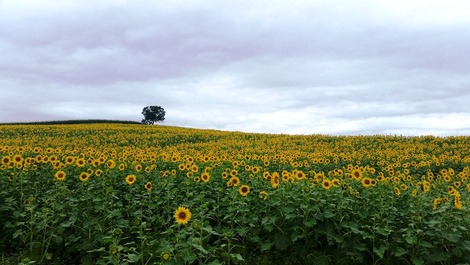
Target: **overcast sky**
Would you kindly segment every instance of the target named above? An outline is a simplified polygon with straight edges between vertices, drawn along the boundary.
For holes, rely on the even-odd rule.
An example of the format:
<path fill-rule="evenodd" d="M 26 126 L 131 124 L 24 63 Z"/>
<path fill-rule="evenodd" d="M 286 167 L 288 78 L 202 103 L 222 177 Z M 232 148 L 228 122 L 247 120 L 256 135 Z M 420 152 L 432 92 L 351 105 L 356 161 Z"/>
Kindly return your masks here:
<path fill-rule="evenodd" d="M 149 105 L 160 105 L 166 110 L 165 125 L 238 131 L 272 133 L 348 135 L 368 134 L 435 135 L 470 135 L 470 0 L 386 0 L 297 0 L 235 0 L 231 1 L 165 0 L 0 0 L 0 122 L 38 121 L 72 119 L 111 119 L 140 121 L 142 108 Z"/>

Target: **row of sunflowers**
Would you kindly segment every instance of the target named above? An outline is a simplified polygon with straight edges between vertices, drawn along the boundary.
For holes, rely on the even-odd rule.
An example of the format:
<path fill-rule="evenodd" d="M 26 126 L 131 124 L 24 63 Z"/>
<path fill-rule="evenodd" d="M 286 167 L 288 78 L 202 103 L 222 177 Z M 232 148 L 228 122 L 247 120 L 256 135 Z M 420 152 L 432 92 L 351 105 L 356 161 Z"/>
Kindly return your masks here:
<path fill-rule="evenodd" d="M 160 126 L 112 124 L 72 125 L 0 125 L 0 162 L 1 182 L 0 199 L 2 264 L 317 264 L 443 264 L 470 263 L 470 206 L 470 137 L 398 136 L 346 136 L 259 134 Z"/>

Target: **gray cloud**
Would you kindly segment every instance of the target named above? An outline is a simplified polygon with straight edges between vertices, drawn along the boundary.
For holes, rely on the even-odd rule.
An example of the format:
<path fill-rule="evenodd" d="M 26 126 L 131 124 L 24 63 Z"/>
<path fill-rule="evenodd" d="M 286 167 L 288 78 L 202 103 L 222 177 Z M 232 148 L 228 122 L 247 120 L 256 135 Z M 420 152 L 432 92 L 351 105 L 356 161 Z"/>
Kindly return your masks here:
<path fill-rule="evenodd" d="M 80 3 L 24 0 L 15 4 L 8 0 L 0 3 L 0 84 L 2 91 L 0 121 L 20 121 L 77 118 L 99 118 L 141 120 L 141 107 L 154 104 L 161 105 L 167 110 L 166 124 L 172 125 L 242 131 L 287 133 L 368 134 L 468 134 L 470 111 L 465 106 L 470 97 L 470 36 L 468 29 L 470 21 L 461 11 L 466 2 L 459 2 L 455 5 L 441 5 L 439 1 L 408 3 L 397 1 L 361 1 L 352 3 L 341 1 L 295 1 L 287 7 L 282 1 L 242 1 L 215 4 L 203 1 L 162 1 L 150 3 L 146 1 L 113 1 L 106 4 L 87 1 Z"/>

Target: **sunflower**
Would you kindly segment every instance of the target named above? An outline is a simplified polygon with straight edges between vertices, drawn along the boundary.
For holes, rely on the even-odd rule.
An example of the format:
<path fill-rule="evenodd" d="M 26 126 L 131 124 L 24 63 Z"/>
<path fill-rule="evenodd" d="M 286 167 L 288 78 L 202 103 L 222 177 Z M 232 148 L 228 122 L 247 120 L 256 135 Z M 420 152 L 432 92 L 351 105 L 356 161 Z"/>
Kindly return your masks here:
<path fill-rule="evenodd" d="M 175 211 L 174 216 L 175 219 L 178 224 L 183 225 L 187 224 L 191 218 L 191 214 L 190 210 L 184 207 L 181 206 Z"/>
<path fill-rule="evenodd" d="M 456 190 L 453 186 L 449 186 L 448 189 L 448 194 L 452 196 L 454 196 L 458 193 L 456 193 Z"/>
<path fill-rule="evenodd" d="M 376 186 L 377 185 L 377 181 L 374 179 L 372 179 L 371 182 L 371 186 Z"/>
<path fill-rule="evenodd" d="M 152 189 L 152 184 L 150 181 L 148 182 L 144 185 L 144 187 L 147 191 L 151 191 Z"/>
<path fill-rule="evenodd" d="M 340 186 L 340 182 L 339 179 L 335 178 L 333 179 L 332 180 L 332 185 L 335 187 L 339 187 Z"/>
<path fill-rule="evenodd" d="M 136 176 L 132 174 L 131 174 L 127 176 L 126 175 L 125 181 L 127 184 L 132 185 L 136 180 Z"/>
<path fill-rule="evenodd" d="M 332 184 L 330 180 L 328 179 L 324 179 L 322 182 L 322 187 L 328 190 L 329 189 L 331 188 Z"/>
<path fill-rule="evenodd" d="M 85 159 L 83 158 L 78 158 L 75 163 L 76 166 L 79 167 L 83 167 L 86 163 Z"/>
<path fill-rule="evenodd" d="M 461 209 L 463 205 L 462 203 L 460 194 L 459 194 L 455 196 L 454 199 L 454 204 L 455 208 L 460 209 Z"/>
<path fill-rule="evenodd" d="M 306 178 L 306 174 L 302 171 L 298 170 L 299 171 L 296 171 L 294 175 L 297 180 L 302 180 Z"/>
<path fill-rule="evenodd" d="M 276 172 L 275 171 L 272 175 L 272 177 L 270 181 L 272 186 L 272 188 L 277 188 L 279 186 L 280 182 L 280 177 L 278 173 Z"/>
<path fill-rule="evenodd" d="M 265 171 L 264 173 L 263 171 L 263 178 L 267 180 L 271 180 L 272 178 L 271 173 L 269 171 Z"/>
<path fill-rule="evenodd" d="M 232 176 L 229 181 L 230 182 L 231 182 L 233 186 L 238 186 L 240 183 L 240 179 L 238 177 L 234 176 Z"/>
<path fill-rule="evenodd" d="M 288 172 L 283 171 L 281 175 L 283 176 L 281 177 L 283 182 L 288 182 L 290 179 L 290 175 L 292 175 Z"/>
<path fill-rule="evenodd" d="M 362 177 L 362 173 L 360 169 L 355 169 L 351 172 L 351 176 L 356 180 L 360 180 Z"/>
<path fill-rule="evenodd" d="M 430 190 L 431 185 L 430 182 L 429 182 L 425 180 L 422 182 L 422 188 L 424 192 L 429 192 Z"/>
<path fill-rule="evenodd" d="M 223 180 L 224 179 L 228 178 L 228 173 L 227 172 L 223 172 L 222 175 Z"/>
<path fill-rule="evenodd" d="M 138 173 L 139 172 L 142 170 L 142 165 L 141 164 L 137 164 L 136 166 L 135 164 L 135 169 Z"/>
<path fill-rule="evenodd" d="M 250 190 L 250 187 L 247 185 L 241 185 L 239 189 L 239 193 L 240 195 L 245 197 L 249 194 Z"/>
<path fill-rule="evenodd" d="M 66 173 L 63 171 L 59 171 L 54 174 L 56 175 L 54 175 L 56 180 L 60 181 L 64 181 L 65 179 Z"/>
<path fill-rule="evenodd" d="M 99 169 L 98 168 L 95 172 L 96 177 L 97 176 L 101 176 L 103 172 L 103 170 Z"/>
<path fill-rule="evenodd" d="M 79 175 L 79 179 L 83 182 L 88 181 L 88 180 L 90 176 L 91 175 L 87 172 L 83 172 Z"/>
<path fill-rule="evenodd" d="M 126 165 L 124 164 L 120 164 L 118 168 L 121 172 L 122 171 L 126 168 Z"/>
<path fill-rule="evenodd" d="M 106 164 L 107 164 L 108 167 L 112 169 L 116 167 L 116 162 L 114 160 L 110 159 L 111 160 L 108 160 Z"/>
<path fill-rule="evenodd" d="M 259 198 L 263 200 L 267 200 L 268 198 L 268 192 L 265 191 L 261 191 L 259 194 Z"/>
<path fill-rule="evenodd" d="M 401 192 L 399 188 L 398 187 L 394 187 L 394 193 L 398 196 L 400 196 Z"/>
<path fill-rule="evenodd" d="M 166 261 L 170 259 L 171 258 L 171 254 L 167 252 L 163 252 L 161 255 L 162 260 Z"/>
<path fill-rule="evenodd" d="M 364 178 L 362 178 L 361 181 L 362 186 L 368 188 L 366 187 L 370 187 L 372 185 L 371 182 L 372 180 L 370 178 L 366 177 Z"/>
<path fill-rule="evenodd" d="M 11 158 L 9 156 L 5 156 L 3 157 L 2 158 L 2 164 L 7 165 L 11 162 Z"/>
<path fill-rule="evenodd" d="M 230 175 L 233 176 L 237 176 L 238 174 L 238 170 L 234 169 L 230 171 Z"/>
<path fill-rule="evenodd" d="M 443 174 L 444 181 L 446 182 L 450 182 L 452 179 L 450 175 L 445 174 L 444 176 Z"/>
<path fill-rule="evenodd" d="M 209 182 L 210 178 L 210 174 L 208 172 L 204 172 L 201 176 L 202 181 L 205 183 Z"/>
<path fill-rule="evenodd" d="M 24 163 L 23 162 L 23 157 L 20 155 L 18 154 L 13 156 L 13 161 L 18 164 Z"/>

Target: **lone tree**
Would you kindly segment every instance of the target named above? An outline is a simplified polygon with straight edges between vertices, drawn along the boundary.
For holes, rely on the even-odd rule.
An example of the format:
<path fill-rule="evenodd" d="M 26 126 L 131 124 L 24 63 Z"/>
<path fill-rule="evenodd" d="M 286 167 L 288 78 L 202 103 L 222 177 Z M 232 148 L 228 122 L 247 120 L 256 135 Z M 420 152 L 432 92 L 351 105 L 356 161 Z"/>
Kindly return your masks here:
<path fill-rule="evenodd" d="M 142 113 L 144 117 L 141 122 L 145 124 L 152 125 L 156 122 L 160 122 L 164 121 L 165 117 L 165 110 L 160 106 L 148 106 L 144 108 L 143 109 Z"/>

